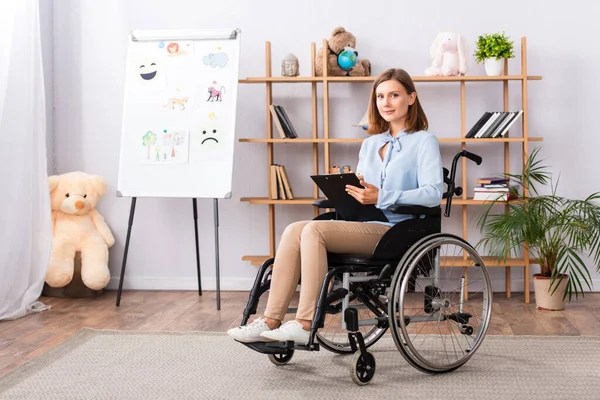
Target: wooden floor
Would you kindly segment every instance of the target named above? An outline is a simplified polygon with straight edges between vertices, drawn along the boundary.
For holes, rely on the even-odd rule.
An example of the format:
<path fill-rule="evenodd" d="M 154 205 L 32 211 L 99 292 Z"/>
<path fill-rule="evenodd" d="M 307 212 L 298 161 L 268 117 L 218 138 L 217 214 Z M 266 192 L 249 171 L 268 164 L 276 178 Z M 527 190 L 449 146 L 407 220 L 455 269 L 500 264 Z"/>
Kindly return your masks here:
<path fill-rule="evenodd" d="M 109 290 L 96 299 L 71 299 L 43 297 L 39 300 L 53 308 L 12 321 L 0 321 L 0 376 L 57 345 L 84 327 L 99 329 L 150 331 L 200 331 L 223 332 L 231 327 L 239 325 L 248 296 L 248 292 L 221 292 L 221 310 L 216 311 L 216 292 L 205 292 L 200 297 L 196 291 L 132 291 L 123 293 L 120 307 L 115 306 L 116 292 Z M 506 299 L 503 293 L 495 293 L 491 325 L 488 331 L 490 335 L 583 335 L 600 336 L 600 293 L 587 293 L 582 301 L 567 304 L 565 311 L 537 311 L 533 298 L 531 304 L 524 304 L 522 294 L 513 294 L 511 299 Z M 259 314 L 263 309 L 259 305 Z"/>

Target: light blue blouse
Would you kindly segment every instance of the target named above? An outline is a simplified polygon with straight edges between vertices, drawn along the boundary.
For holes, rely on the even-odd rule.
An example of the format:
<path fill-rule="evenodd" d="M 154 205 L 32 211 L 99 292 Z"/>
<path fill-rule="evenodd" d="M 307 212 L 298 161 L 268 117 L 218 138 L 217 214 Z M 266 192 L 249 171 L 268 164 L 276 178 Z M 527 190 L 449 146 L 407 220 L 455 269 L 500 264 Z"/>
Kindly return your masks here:
<path fill-rule="evenodd" d="M 359 158 L 356 172 L 364 177 L 365 182 L 375 185 L 380 189 L 376 206 L 382 210 L 390 222 L 386 224 L 391 226 L 398 222 L 413 217 L 409 215 L 394 214 L 386 209 L 393 204 L 419 205 L 431 207 L 441 204 L 443 189 L 443 165 L 437 137 L 426 131 L 420 131 L 409 134 L 402 131 L 394 138 L 387 132 L 371 136 L 364 140 L 359 151 Z M 383 160 L 380 159 L 379 151 L 387 142 L 390 142 Z"/>

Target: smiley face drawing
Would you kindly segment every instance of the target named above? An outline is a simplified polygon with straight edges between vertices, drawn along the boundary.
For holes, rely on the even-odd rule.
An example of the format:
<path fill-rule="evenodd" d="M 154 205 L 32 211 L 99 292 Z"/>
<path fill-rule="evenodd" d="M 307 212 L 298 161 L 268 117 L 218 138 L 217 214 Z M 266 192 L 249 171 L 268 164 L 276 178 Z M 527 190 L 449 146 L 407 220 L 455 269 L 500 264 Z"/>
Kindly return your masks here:
<path fill-rule="evenodd" d="M 142 63 L 139 65 L 139 69 L 140 77 L 145 80 L 148 81 L 153 79 L 156 77 L 158 70 L 157 64 L 154 62 L 150 62 L 146 63 Z"/>

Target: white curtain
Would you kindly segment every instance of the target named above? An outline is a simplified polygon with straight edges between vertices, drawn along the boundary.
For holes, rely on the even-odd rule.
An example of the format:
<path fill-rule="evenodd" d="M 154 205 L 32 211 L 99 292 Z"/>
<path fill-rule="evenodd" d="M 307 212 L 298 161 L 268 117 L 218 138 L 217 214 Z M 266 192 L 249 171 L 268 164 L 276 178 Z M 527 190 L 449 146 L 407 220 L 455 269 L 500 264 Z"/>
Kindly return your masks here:
<path fill-rule="evenodd" d="M 47 178 L 45 97 L 40 29 L 40 17 L 38 0 L 0 0 L 0 319 L 13 319 L 47 308 L 38 299 L 42 290 L 51 247 L 52 233 Z"/>

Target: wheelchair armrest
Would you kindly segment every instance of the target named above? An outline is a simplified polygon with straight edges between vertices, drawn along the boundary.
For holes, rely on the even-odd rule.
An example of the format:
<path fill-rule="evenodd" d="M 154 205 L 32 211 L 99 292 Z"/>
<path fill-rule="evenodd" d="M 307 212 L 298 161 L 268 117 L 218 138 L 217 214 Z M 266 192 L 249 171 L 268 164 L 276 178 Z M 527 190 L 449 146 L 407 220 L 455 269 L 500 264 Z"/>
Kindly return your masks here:
<path fill-rule="evenodd" d="M 328 199 L 319 199 L 314 201 L 313 201 L 312 205 L 321 208 L 335 208 L 332 202 Z"/>
<path fill-rule="evenodd" d="M 429 207 L 417 205 L 406 205 L 394 204 L 387 209 L 393 213 L 400 214 L 427 215 L 430 216 L 441 216 L 441 207 L 439 206 Z"/>

